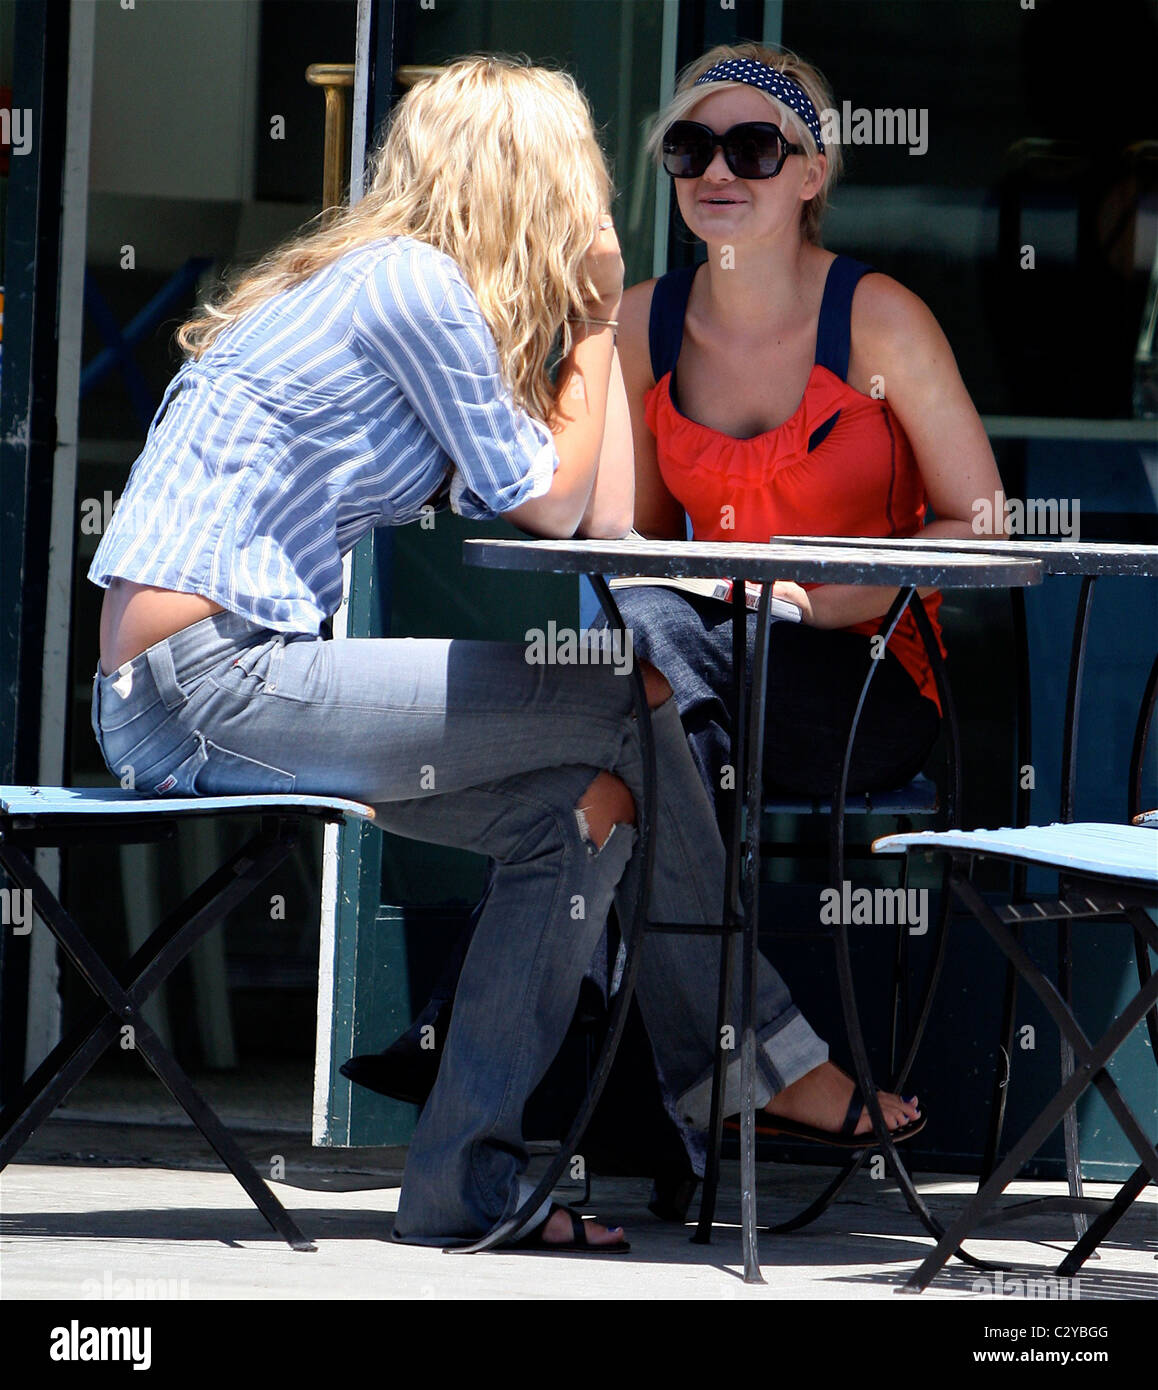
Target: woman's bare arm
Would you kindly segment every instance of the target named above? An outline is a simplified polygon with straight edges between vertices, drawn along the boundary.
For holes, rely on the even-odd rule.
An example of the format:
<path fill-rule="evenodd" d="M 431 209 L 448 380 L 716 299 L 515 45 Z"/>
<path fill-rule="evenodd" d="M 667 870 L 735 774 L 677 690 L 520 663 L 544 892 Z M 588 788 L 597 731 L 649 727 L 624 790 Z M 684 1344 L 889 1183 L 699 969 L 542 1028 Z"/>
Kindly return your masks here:
<path fill-rule="evenodd" d="M 615 349 L 615 331 L 608 321 L 617 321 L 622 293 L 624 266 L 615 230 L 609 216 L 596 232 L 586 256 L 585 269 L 597 293 L 585 308 L 585 322 L 572 322 L 572 348 L 560 364 L 555 383 L 555 405 L 549 420 L 559 462 L 549 491 L 506 512 L 504 516 L 525 531 L 543 537 L 572 537 L 587 514 L 601 459 Z"/>
<path fill-rule="evenodd" d="M 685 539 L 685 516 L 683 508 L 664 485 L 658 464 L 655 438 L 646 424 L 644 396 L 655 384 L 651 369 L 648 334 L 652 293 L 656 282 L 652 280 L 632 287 L 625 292 L 620 309 L 619 349 L 634 449 L 635 498 L 634 527 L 641 535 L 657 539 Z"/>
<path fill-rule="evenodd" d="M 972 538 L 976 503 L 984 498 L 991 506 L 1003 487 L 984 427 L 958 371 L 952 350 L 936 319 L 923 301 L 889 277 L 877 274 L 863 278 L 853 299 L 849 383 L 865 392 L 875 376 L 910 440 L 936 520 L 921 530 L 921 536 L 961 539 Z M 884 615 L 898 590 L 887 586 L 825 585 L 809 590 L 805 620 L 823 628 L 843 627 Z M 1002 512 L 998 506 L 996 526 L 999 535 Z"/>
<path fill-rule="evenodd" d="M 634 477 L 632 427 L 619 355 L 613 355 L 605 426 L 596 475 L 587 507 L 576 534 L 587 539 L 624 537 L 632 527 L 634 502 Z"/>

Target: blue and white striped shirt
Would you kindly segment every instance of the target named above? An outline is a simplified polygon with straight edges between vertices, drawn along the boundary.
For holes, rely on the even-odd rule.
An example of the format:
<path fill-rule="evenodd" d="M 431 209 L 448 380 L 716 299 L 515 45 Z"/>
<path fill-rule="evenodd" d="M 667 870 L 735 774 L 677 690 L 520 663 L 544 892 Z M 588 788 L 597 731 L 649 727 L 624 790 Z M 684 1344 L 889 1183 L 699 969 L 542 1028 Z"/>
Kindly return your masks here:
<path fill-rule="evenodd" d="M 371 527 L 412 522 L 449 478 L 451 507 L 468 518 L 493 518 L 550 489 L 558 458 L 549 428 L 517 408 L 500 375 L 496 345 L 474 295 L 454 260 L 413 238 L 391 237 L 351 251 L 300 284 L 271 298 L 220 335 L 199 361 L 186 361 L 170 383 L 87 575 L 104 588 L 114 576 L 171 590 L 201 594 L 267 628 L 315 634 L 342 601 L 342 557 Z"/>

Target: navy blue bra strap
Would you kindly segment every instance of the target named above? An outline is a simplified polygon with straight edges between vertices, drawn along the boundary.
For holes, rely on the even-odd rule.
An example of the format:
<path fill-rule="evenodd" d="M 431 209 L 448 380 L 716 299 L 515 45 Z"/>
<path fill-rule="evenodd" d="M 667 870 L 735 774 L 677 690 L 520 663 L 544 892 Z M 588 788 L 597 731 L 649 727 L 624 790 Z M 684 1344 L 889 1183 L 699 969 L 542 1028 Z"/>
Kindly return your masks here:
<path fill-rule="evenodd" d="M 658 279 L 654 287 L 649 320 L 649 344 L 653 378 L 657 382 L 675 366 L 681 348 L 685 316 L 693 278 L 698 267 L 694 265 L 671 270 Z"/>
<path fill-rule="evenodd" d="M 819 317 L 815 360 L 816 364 L 825 367 L 843 381 L 847 376 L 850 352 L 850 327 L 851 303 L 856 286 L 863 275 L 872 271 L 874 267 L 839 254 L 831 264 L 827 277 Z"/>

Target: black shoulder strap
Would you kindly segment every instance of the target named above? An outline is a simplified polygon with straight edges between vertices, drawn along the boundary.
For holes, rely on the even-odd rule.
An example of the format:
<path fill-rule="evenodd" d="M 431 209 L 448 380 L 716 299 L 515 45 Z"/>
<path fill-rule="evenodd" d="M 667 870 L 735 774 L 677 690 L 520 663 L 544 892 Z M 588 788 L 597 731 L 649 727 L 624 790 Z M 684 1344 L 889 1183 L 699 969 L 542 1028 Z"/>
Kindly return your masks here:
<path fill-rule="evenodd" d="M 819 317 L 815 361 L 817 365 L 824 366 L 842 381 L 847 377 L 850 352 L 850 327 L 851 303 L 856 286 L 863 275 L 872 271 L 873 267 L 839 254 L 831 265 L 827 277 Z"/>
<path fill-rule="evenodd" d="M 678 358 L 682 341 L 684 321 L 693 278 L 699 266 L 694 265 L 669 271 L 657 280 L 652 296 L 649 326 L 649 342 L 653 379 L 657 382 L 668 372 L 673 369 Z"/>

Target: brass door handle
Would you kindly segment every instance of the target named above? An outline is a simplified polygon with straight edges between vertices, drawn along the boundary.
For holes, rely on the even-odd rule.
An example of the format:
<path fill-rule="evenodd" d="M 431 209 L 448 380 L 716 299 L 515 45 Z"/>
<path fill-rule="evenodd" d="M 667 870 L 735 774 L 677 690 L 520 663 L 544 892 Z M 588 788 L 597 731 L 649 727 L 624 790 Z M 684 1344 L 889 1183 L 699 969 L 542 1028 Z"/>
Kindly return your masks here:
<path fill-rule="evenodd" d="M 396 70 L 396 80 L 399 85 L 409 88 L 421 79 L 434 76 L 445 70 L 445 65 L 427 65 L 410 64 L 399 66 Z"/>
<path fill-rule="evenodd" d="M 339 207 L 343 200 L 344 177 L 347 161 L 347 91 L 353 87 L 354 69 L 353 64 L 333 64 L 319 63 L 310 65 L 306 71 L 306 82 L 323 88 L 325 99 L 325 120 L 323 174 L 323 208 L 328 213 Z"/>
<path fill-rule="evenodd" d="M 354 79 L 354 64 L 315 63 L 306 69 L 306 82 L 323 88 L 325 99 L 325 121 L 323 175 L 323 209 L 328 213 L 342 204 L 348 155 L 347 144 L 347 91 L 352 88 Z M 397 67 L 395 76 L 399 85 L 409 88 L 421 79 L 435 75 L 444 70 L 444 66 L 411 64 Z"/>

